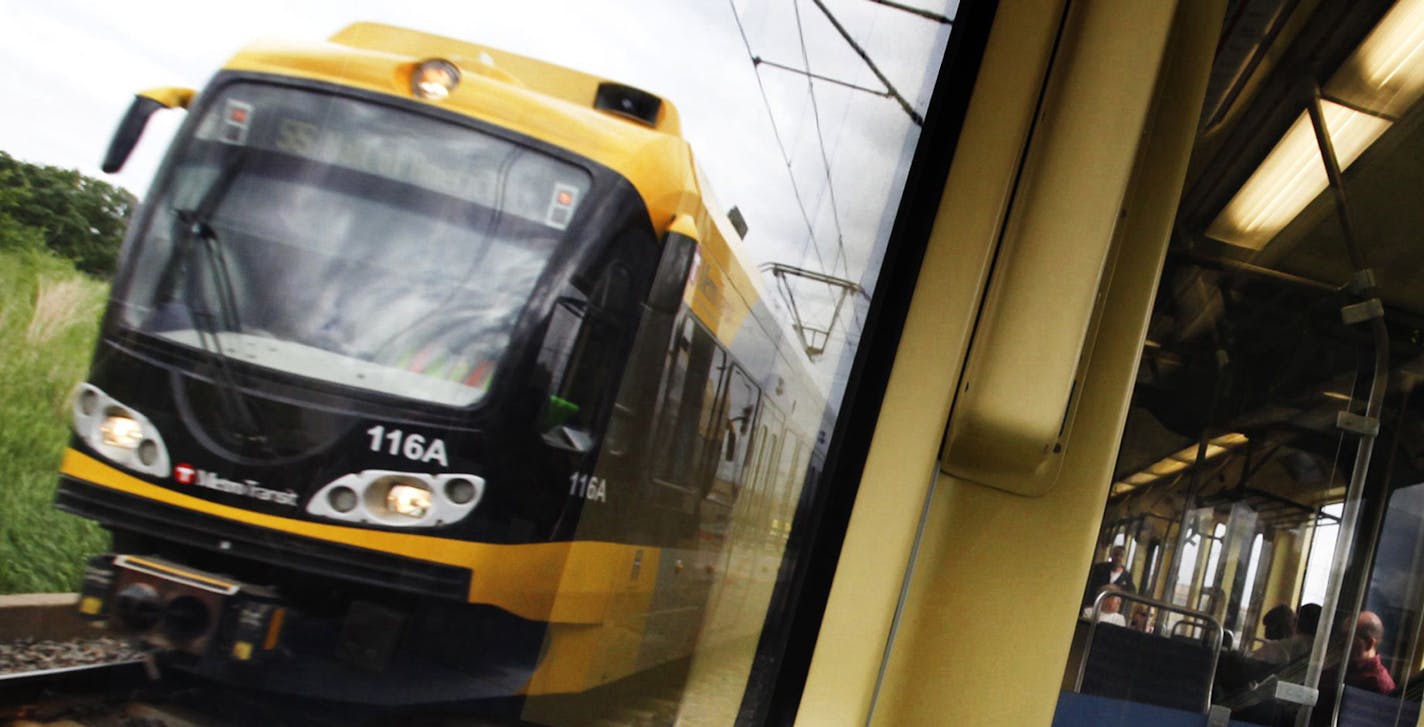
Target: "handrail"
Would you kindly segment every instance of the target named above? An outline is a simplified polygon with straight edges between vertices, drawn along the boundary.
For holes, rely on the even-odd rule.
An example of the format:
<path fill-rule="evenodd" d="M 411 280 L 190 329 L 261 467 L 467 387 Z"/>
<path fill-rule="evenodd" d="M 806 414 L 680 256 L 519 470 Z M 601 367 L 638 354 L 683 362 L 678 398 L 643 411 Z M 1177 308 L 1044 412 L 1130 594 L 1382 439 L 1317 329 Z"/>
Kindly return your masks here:
<path fill-rule="evenodd" d="M 1170 635 L 1174 637 L 1182 635 L 1183 627 L 1205 630 L 1207 624 L 1199 620 L 1188 618 L 1184 618 L 1172 625 Z M 1188 635 L 1194 638 L 1194 636 Z"/>
<path fill-rule="evenodd" d="M 1223 628 L 1218 619 L 1208 613 L 1169 603 L 1126 591 L 1111 591 L 1103 590 L 1096 596 L 1089 616 L 1090 624 L 1074 687 L 1074 692 L 1080 693 L 1093 644 L 1093 637 L 1098 626 L 1098 618 L 1101 613 L 1101 604 L 1105 597 L 1118 597 L 1126 601 L 1131 601 L 1144 604 L 1162 611 L 1175 612 L 1204 623 L 1211 628 L 1212 639 L 1209 644 L 1211 652 L 1211 668 L 1208 673 L 1205 698 L 1202 708 L 1204 714 L 1210 711 L 1214 678 L 1219 658 Z"/>

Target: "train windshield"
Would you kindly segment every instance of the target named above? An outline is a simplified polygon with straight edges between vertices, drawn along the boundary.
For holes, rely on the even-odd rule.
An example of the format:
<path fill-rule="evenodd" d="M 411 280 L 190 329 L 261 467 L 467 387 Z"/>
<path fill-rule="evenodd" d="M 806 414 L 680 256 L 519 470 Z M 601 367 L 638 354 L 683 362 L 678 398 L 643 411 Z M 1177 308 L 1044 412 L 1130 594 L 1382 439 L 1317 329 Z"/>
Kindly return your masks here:
<path fill-rule="evenodd" d="M 547 264 L 571 227 L 592 183 L 587 171 L 547 154 L 467 127 L 353 99 L 270 85 L 234 83 L 216 93 L 173 160 L 167 182 L 154 191 L 150 216 L 135 240 L 136 262 L 117 295 L 122 325 L 179 344 L 262 367 L 397 396 L 451 406 L 469 406 L 482 399 L 510 341 L 514 324 Z"/>

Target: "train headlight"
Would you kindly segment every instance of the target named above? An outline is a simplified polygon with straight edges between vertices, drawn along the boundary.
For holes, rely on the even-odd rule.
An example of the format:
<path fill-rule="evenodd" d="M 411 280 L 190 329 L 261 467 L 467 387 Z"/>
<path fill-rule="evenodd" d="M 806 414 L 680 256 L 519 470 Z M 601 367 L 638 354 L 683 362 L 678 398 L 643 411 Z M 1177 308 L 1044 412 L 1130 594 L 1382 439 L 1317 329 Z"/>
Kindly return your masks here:
<path fill-rule="evenodd" d="M 170 474 L 170 460 L 162 437 L 157 428 L 143 415 L 134 408 L 116 400 L 98 388 L 88 384 L 82 384 L 76 389 L 72 404 L 72 415 L 74 431 L 96 454 L 112 462 L 153 476 L 166 477 Z"/>
<path fill-rule="evenodd" d="M 309 514 L 329 519 L 355 523 L 371 523 L 406 528 L 435 527 L 455 523 L 466 517 L 479 505 L 485 489 L 485 480 L 477 475 L 456 473 L 431 474 L 375 470 L 366 470 L 337 478 L 317 490 L 307 502 L 306 510 Z"/>
<path fill-rule="evenodd" d="M 442 59 L 431 59 L 421 63 L 413 70 L 411 78 L 411 91 L 414 96 L 427 100 L 438 101 L 447 98 L 460 82 L 460 70 L 452 63 Z"/>
<path fill-rule="evenodd" d="M 431 504 L 431 491 L 422 485 L 408 484 L 398 484 L 392 486 L 386 496 L 386 508 L 394 513 L 417 519 L 423 518 L 429 512 Z"/>
<path fill-rule="evenodd" d="M 127 450 L 135 450 L 143 440 L 142 426 L 138 421 L 122 411 L 112 411 L 104 420 L 100 427 L 101 436 L 105 444 Z"/>

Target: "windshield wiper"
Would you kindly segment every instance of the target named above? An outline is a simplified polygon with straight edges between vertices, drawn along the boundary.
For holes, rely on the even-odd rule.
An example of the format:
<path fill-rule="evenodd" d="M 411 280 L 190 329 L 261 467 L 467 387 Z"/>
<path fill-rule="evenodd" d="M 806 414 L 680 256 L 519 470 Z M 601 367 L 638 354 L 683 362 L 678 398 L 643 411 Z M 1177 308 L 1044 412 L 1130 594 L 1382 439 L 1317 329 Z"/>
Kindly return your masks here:
<path fill-rule="evenodd" d="M 216 231 L 210 221 L 212 213 L 231 188 L 246 158 L 246 154 L 238 152 L 224 167 L 203 195 L 198 205 L 191 209 L 174 209 L 175 258 L 193 261 L 187 275 L 188 283 L 185 303 L 191 314 L 200 347 L 207 353 L 215 373 L 211 378 L 217 391 L 221 415 L 243 443 L 268 449 L 267 441 L 260 421 L 241 393 L 241 385 L 221 342 L 221 331 L 241 332 L 242 328 L 235 295 L 223 247 Z M 213 301 L 216 311 L 209 310 L 201 284 L 205 267 L 208 274 L 206 278 L 213 287 Z"/>

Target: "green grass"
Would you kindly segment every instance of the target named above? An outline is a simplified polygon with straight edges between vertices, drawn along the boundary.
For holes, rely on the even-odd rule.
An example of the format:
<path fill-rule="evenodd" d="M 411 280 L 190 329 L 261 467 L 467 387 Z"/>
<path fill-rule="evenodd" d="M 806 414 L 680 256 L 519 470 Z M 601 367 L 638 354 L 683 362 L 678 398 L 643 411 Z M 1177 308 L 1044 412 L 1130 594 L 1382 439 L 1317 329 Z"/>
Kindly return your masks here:
<path fill-rule="evenodd" d="M 57 465 L 68 438 L 68 398 L 73 387 L 86 375 L 108 286 L 76 272 L 73 265 L 20 238 L 26 232 L 10 225 L 0 227 L 0 295 L 0 447 L 0 593 L 72 591 L 78 586 L 86 556 L 107 548 L 107 535 L 93 523 L 55 510 L 53 504 Z"/>

